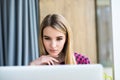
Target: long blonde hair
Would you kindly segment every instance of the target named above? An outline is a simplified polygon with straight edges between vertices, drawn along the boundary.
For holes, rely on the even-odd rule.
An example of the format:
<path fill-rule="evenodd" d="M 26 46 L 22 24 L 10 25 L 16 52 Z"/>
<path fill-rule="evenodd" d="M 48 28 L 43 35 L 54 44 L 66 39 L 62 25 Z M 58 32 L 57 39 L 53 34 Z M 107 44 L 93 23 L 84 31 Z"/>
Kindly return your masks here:
<path fill-rule="evenodd" d="M 47 53 L 44 46 L 43 41 L 43 32 L 44 28 L 48 27 L 49 26 L 50 26 L 55 29 L 65 34 L 66 36 L 66 42 L 62 51 L 63 51 L 65 58 L 65 64 L 76 64 L 76 63 L 73 50 L 72 45 L 72 32 L 70 27 L 68 23 L 64 17 L 62 15 L 58 14 L 50 14 L 46 16 L 43 20 L 40 26 L 40 37 L 39 35 L 40 39 L 39 37 L 40 41 L 39 39 L 40 43 L 40 54 L 43 55 L 47 55 Z"/>

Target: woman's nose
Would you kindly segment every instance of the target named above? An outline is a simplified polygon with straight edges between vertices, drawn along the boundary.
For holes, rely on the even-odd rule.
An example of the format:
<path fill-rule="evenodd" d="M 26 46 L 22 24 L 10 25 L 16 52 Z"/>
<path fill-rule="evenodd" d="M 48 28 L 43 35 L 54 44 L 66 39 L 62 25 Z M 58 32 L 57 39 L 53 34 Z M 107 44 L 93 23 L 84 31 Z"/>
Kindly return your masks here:
<path fill-rule="evenodd" d="M 52 49 L 53 48 L 56 47 L 56 41 L 52 41 L 51 44 Z"/>

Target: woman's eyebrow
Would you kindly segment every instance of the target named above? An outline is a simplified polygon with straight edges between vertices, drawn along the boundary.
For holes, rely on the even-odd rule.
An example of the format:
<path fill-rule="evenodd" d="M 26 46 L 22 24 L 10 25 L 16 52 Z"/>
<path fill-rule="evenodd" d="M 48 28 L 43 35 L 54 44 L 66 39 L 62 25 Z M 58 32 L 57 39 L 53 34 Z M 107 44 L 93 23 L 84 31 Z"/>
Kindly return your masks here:
<path fill-rule="evenodd" d="M 57 38 L 62 38 L 64 36 L 57 36 Z"/>
<path fill-rule="evenodd" d="M 43 36 L 43 37 L 48 38 L 50 38 L 50 36 L 44 35 Z M 65 36 L 58 36 L 55 38 L 63 38 Z"/>
<path fill-rule="evenodd" d="M 50 36 L 44 35 L 42 36 L 44 37 L 48 37 Z"/>

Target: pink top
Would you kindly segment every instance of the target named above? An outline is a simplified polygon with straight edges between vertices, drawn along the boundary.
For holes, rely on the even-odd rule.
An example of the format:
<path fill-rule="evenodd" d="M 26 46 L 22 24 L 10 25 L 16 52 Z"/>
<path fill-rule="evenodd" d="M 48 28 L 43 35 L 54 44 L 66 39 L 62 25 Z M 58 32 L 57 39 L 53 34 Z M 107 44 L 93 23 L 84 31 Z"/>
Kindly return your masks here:
<path fill-rule="evenodd" d="M 83 55 L 78 53 L 74 53 L 74 54 L 76 61 L 77 64 L 90 64 L 90 61 L 88 57 L 84 56 Z M 63 61 L 61 64 L 65 64 Z"/>
<path fill-rule="evenodd" d="M 81 55 L 83 54 L 74 53 L 74 54 L 76 61 L 77 64 L 90 64 L 90 61 L 88 57 Z"/>

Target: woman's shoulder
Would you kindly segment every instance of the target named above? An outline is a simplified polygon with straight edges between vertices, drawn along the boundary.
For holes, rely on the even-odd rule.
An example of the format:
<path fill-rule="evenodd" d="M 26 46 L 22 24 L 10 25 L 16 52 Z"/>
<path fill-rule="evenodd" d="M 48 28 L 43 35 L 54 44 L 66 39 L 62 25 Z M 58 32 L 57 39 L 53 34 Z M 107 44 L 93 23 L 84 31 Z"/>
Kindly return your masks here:
<path fill-rule="evenodd" d="M 77 53 L 75 52 L 74 54 L 76 61 L 77 64 L 90 64 L 90 61 L 88 57 L 81 54 L 82 53 Z"/>

